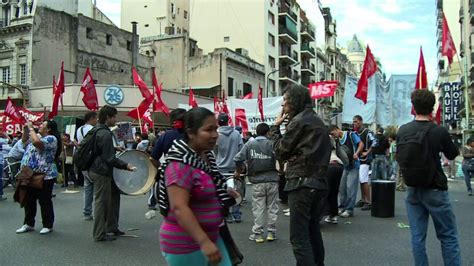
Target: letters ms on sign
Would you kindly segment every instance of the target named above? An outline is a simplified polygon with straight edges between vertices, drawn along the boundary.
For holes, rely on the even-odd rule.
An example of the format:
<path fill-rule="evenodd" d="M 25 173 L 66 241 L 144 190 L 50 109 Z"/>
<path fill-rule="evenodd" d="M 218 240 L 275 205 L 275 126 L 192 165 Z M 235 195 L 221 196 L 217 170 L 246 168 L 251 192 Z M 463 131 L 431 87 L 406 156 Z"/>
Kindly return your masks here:
<path fill-rule="evenodd" d="M 338 85 L 338 81 L 323 81 L 325 82 L 321 82 L 313 83 L 308 85 L 309 92 L 312 99 L 317 99 L 329 97 L 333 96 L 336 90 Z"/>

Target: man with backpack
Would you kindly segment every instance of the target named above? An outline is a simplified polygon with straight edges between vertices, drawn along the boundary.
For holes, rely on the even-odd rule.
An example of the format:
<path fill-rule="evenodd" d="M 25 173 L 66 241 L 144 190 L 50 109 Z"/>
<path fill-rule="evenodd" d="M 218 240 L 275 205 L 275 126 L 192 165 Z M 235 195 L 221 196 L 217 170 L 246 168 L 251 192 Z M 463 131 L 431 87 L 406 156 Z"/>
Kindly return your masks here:
<path fill-rule="evenodd" d="M 445 128 L 437 126 L 431 121 L 431 115 L 435 101 L 435 95 L 427 90 L 415 90 L 411 95 L 411 101 L 416 113 L 415 120 L 400 127 L 397 136 L 397 160 L 407 186 L 406 199 L 406 209 L 410 226 L 412 250 L 416 265 L 429 265 L 425 247 L 429 216 L 432 217 L 437 237 L 441 242 L 441 246 L 444 265 L 456 266 L 461 264 L 461 258 L 455 217 L 450 202 L 448 194 L 447 178 L 442 169 L 440 161 L 440 151 L 451 161 L 459 154 L 458 150 L 452 141 L 448 132 Z"/>
<path fill-rule="evenodd" d="M 377 140 L 373 132 L 369 129 L 363 125 L 363 118 L 359 115 L 355 115 L 353 118 L 353 123 L 354 129 L 358 134 L 363 144 L 363 149 L 359 157 L 360 164 L 359 171 L 359 176 L 361 195 L 361 200 L 355 205 L 363 210 L 371 210 L 371 201 L 369 181 L 369 175 L 371 163 L 373 159 L 372 151 L 378 144 Z"/>
<path fill-rule="evenodd" d="M 84 211 L 83 209 L 84 220 L 93 220 L 92 210 L 93 196 L 94 187 L 88 175 L 88 171 L 81 171 L 84 178 Z M 92 111 L 85 114 L 84 119 L 86 122 L 84 125 L 78 128 L 76 135 L 79 145 L 87 134 L 97 123 L 97 113 Z M 77 165 L 77 160 L 76 163 Z"/>
<path fill-rule="evenodd" d="M 338 156 L 343 161 L 344 167 L 339 189 L 340 200 L 339 207 L 339 215 L 344 218 L 353 216 L 359 181 L 359 170 L 360 164 L 359 157 L 364 147 L 364 145 L 357 133 L 350 131 L 342 131 L 337 125 L 331 125 L 329 128 L 330 135 L 334 137 L 336 141 L 336 147 Z"/>

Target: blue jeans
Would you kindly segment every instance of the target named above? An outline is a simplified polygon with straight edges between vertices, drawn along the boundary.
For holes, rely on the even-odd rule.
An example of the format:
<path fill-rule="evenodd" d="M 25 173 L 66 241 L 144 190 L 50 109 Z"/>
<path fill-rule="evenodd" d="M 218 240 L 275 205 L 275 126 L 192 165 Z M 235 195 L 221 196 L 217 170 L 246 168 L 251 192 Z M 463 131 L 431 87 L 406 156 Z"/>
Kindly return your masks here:
<path fill-rule="evenodd" d="M 90 181 L 90 177 L 89 176 L 88 171 L 83 171 L 84 181 L 84 209 L 83 214 L 86 216 L 92 216 L 92 206 L 94 193 L 94 184 Z"/>
<path fill-rule="evenodd" d="M 171 254 L 162 252 L 162 254 L 169 266 L 195 265 L 198 266 L 205 266 L 212 265 L 208 263 L 207 257 L 203 254 L 201 250 L 200 250 L 185 254 Z M 219 237 L 216 243 L 220 253 L 222 259 L 218 266 L 230 266 L 232 265 L 230 257 L 228 252 L 222 239 Z"/>
<path fill-rule="evenodd" d="M 470 160 L 463 160 L 462 165 L 462 170 L 465 180 L 466 187 L 468 192 L 471 192 L 472 190 L 471 184 L 470 181 L 472 177 L 474 174 L 474 163 L 471 163 Z"/>
<path fill-rule="evenodd" d="M 388 163 L 387 156 L 383 155 L 375 155 L 375 156 L 372 162 L 372 178 L 370 179 L 378 179 L 387 180 L 388 172 L 387 174 Z"/>
<path fill-rule="evenodd" d="M 444 265 L 456 266 L 461 264 L 461 258 L 455 217 L 449 199 L 447 191 L 432 189 L 407 187 L 406 198 L 406 208 L 410 226 L 412 250 L 416 266 L 422 266 L 428 265 L 428 258 L 426 253 L 425 242 L 427 234 L 428 222 L 429 217 L 431 214 L 437 237 L 440 240 Z"/>
<path fill-rule="evenodd" d="M 358 166 L 353 168 L 344 168 L 339 188 L 339 203 L 340 201 L 339 207 L 343 209 L 348 211 L 353 212 L 354 206 L 355 206 L 358 189 L 359 183 L 359 170 Z"/>

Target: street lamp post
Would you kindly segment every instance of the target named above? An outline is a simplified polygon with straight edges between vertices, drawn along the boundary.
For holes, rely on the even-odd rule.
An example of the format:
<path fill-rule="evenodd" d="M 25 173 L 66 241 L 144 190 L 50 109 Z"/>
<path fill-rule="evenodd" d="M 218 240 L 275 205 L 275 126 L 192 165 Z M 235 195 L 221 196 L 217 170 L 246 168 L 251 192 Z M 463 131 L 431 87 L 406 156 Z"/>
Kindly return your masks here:
<path fill-rule="evenodd" d="M 23 89 L 18 87 L 2 81 L 0 81 L 0 84 L 4 85 L 10 88 L 12 88 L 20 92 L 21 96 L 22 96 L 23 106 L 24 107 L 26 108 L 26 100 L 25 95 Z"/>
<path fill-rule="evenodd" d="M 283 68 L 276 69 L 268 73 L 267 77 L 266 78 L 266 96 L 267 98 L 269 94 L 268 89 L 269 91 L 269 79 L 270 75 L 281 70 L 291 67 L 294 67 L 300 64 L 300 62 L 296 62 L 296 63 L 282 67 Z"/>

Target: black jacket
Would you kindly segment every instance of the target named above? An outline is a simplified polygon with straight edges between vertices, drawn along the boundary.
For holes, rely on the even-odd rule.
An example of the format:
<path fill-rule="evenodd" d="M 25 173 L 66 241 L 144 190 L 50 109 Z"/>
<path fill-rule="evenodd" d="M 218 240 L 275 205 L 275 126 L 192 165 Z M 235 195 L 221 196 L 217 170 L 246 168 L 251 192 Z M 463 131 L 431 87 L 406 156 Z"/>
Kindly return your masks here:
<path fill-rule="evenodd" d="M 316 114 L 311 107 L 307 107 L 304 111 L 298 114 L 291 120 L 287 126 L 286 133 L 282 136 L 278 126 L 272 126 L 272 136 L 273 146 L 277 160 L 288 161 L 286 173 L 286 178 L 291 179 L 304 177 L 311 178 L 325 179 L 331 153 L 331 147 L 329 133 L 326 127 L 322 121 Z"/>
<path fill-rule="evenodd" d="M 112 133 L 108 127 L 103 124 L 97 124 L 96 126 L 97 130 L 95 150 L 96 158 L 95 158 L 91 167 L 89 170 L 99 175 L 108 176 L 112 177 L 113 173 L 113 168 L 127 169 L 127 163 L 115 157 L 115 149 L 113 143 L 113 138 Z"/>

